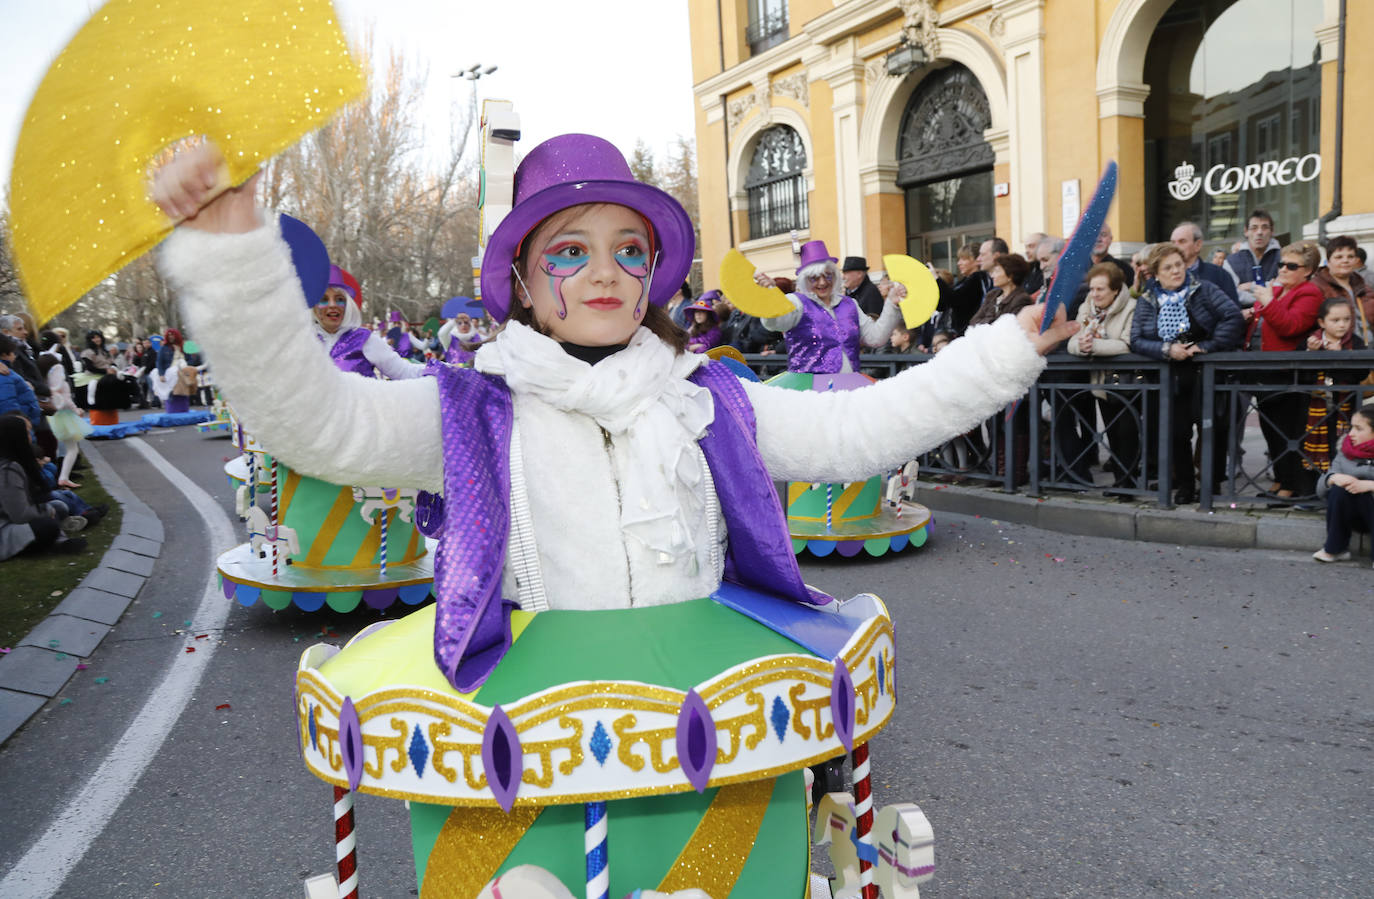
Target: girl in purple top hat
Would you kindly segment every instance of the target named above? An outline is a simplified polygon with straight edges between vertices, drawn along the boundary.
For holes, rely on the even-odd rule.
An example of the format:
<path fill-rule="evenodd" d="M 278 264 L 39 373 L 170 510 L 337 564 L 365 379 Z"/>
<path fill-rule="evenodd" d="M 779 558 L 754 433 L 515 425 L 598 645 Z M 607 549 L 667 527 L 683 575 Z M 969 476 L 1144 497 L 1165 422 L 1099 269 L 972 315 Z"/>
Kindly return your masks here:
<path fill-rule="evenodd" d="M 876 321 L 863 314 L 854 300 L 836 289 L 840 281 L 837 259 L 829 254 L 823 241 L 815 240 L 804 244 L 801 249 L 796 292 L 788 295 L 794 310 L 780 317 L 763 319 L 763 324 L 771 330 L 785 333 L 789 356 L 789 371 L 827 374 L 859 371 L 860 345 L 877 348 L 885 345 L 900 317 L 898 304 L 905 295 L 904 287 L 897 285 L 890 291 L 882 313 Z M 759 271 L 755 278 L 761 286 L 773 287 L 772 279 Z"/>
<path fill-rule="evenodd" d="M 703 353 L 721 344 L 721 330 L 715 310 L 710 301 L 700 300 L 687 307 L 686 312 L 691 322 L 688 332 L 688 350 L 697 353 Z"/>
<path fill-rule="evenodd" d="M 601 138 L 571 133 L 532 148 L 514 174 L 514 204 L 487 243 L 481 274 L 482 303 L 503 329 L 476 352 L 473 371 L 435 363 L 428 377 L 390 383 L 348 378 L 311 351 L 300 290 L 275 222 L 256 206 L 254 181 L 204 202 L 219 156 L 213 143 L 185 151 L 155 176 L 154 198 L 167 213 L 186 219 L 164 243 L 159 265 L 182 298 L 186 319 L 203 341 L 224 391 L 246 425 L 289 465 L 334 483 L 385 483 L 443 494 L 421 516 L 441 539 L 435 567 L 436 605 L 358 642 L 365 648 L 390 632 L 432 640 L 433 661 L 424 674 L 483 702 L 485 684 L 499 684 L 506 653 L 557 678 L 571 655 L 521 656 L 541 615 L 512 634 L 513 611 L 654 612 L 670 606 L 695 609 L 727 580 L 807 605 L 831 602 L 801 582 L 772 479 L 852 480 L 890 469 L 970 428 L 1025 392 L 1045 365 L 1041 355 L 1074 332 L 1062 319 L 1041 336 L 1035 310 L 970 332 L 930 362 L 864 390 L 829 393 L 780 390 L 740 380 L 704 355 L 686 352 L 686 337 L 662 309 L 688 273 L 695 251 L 692 223 L 672 196 L 634 179 L 621 153 Z M 610 665 L 651 646 L 657 666 L 674 667 L 677 634 L 644 634 L 618 644 Z M 806 865 L 806 845 L 792 836 L 787 863 L 750 858 L 770 878 Z M 327 662 L 335 670 L 368 663 L 349 647 Z M 795 787 L 774 794 L 800 803 L 800 777 Z M 670 864 L 682 845 L 659 840 Z M 638 884 L 618 885 L 613 863 L 611 889 L 620 896 Z M 564 826 L 557 815 L 543 814 L 538 827 Z M 636 835 L 612 824 L 612 844 Z M 408 620 L 433 615 L 430 628 L 407 627 Z M 852 421 L 853 427 L 814 427 L 821 421 Z M 410 776 L 388 764 L 380 777 Z"/>
<path fill-rule="evenodd" d="M 373 378 L 377 370 L 390 380 L 418 379 L 424 372 L 424 367 L 406 361 L 375 332 L 362 326 L 359 296 L 351 277 L 337 265 L 330 264 L 328 286 L 322 298 L 313 308 L 316 335 L 340 370 Z"/>

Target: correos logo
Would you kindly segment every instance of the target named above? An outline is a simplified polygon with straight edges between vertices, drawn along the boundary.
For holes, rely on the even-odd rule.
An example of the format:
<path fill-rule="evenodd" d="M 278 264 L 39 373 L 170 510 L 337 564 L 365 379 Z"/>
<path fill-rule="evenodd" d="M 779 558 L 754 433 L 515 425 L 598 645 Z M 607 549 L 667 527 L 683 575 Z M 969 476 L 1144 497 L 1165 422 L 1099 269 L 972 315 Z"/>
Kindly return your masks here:
<path fill-rule="evenodd" d="M 1167 188 L 1171 196 L 1180 201 L 1190 200 L 1200 189 L 1212 196 L 1231 194 L 1246 190 L 1277 186 L 1286 186 L 1298 182 L 1309 182 L 1319 177 L 1322 166 L 1321 155 L 1314 153 L 1303 156 L 1230 167 L 1220 164 L 1209 169 L 1205 177 L 1195 175 L 1194 167 L 1185 161 L 1175 169 L 1175 180 L 1168 182 Z"/>

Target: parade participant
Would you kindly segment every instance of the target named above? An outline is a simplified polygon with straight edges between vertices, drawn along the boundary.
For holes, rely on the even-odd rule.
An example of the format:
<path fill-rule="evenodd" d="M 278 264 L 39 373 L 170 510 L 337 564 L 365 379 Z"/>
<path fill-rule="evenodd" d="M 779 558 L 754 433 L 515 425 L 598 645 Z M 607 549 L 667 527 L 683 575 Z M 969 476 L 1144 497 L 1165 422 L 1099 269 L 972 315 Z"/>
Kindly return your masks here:
<path fill-rule="evenodd" d="M 704 353 L 722 343 L 721 329 L 714 305 L 708 301 L 700 301 L 687 306 L 687 315 L 691 323 L 688 329 L 688 350 L 697 353 Z"/>
<path fill-rule="evenodd" d="M 443 359 L 451 364 L 466 365 L 471 363 L 476 350 L 486 338 L 479 331 L 471 315 L 466 312 L 459 312 L 441 327 L 439 337 L 445 351 Z M 465 298 L 459 298 L 470 304 L 476 302 Z"/>
<path fill-rule="evenodd" d="M 84 418 L 83 413 L 75 403 L 65 376 L 65 370 L 59 358 L 45 353 L 39 358 L 38 365 L 52 392 L 52 398 L 57 411 L 49 418 L 50 428 L 63 447 L 63 458 L 57 484 L 60 488 L 75 489 L 81 485 L 69 480 L 80 452 L 80 440 L 91 433 L 92 427 Z"/>
<path fill-rule="evenodd" d="M 361 302 L 357 288 L 350 283 L 352 276 L 336 265 L 330 265 L 329 286 L 313 311 L 318 339 L 328 348 L 330 356 L 340 370 L 371 377 L 378 371 L 391 380 L 401 380 L 419 377 L 423 372 L 423 367 L 404 360 L 376 331 L 362 327 L 360 306 Z"/>
<path fill-rule="evenodd" d="M 435 606 L 362 636 L 336 656 L 319 647 L 302 658 L 297 707 L 308 766 L 328 765 L 323 734 L 347 735 L 348 772 L 340 759 L 326 779 L 386 795 L 395 778 L 419 778 L 409 793 L 420 877 L 453 895 L 474 895 L 503 865 L 536 859 L 571 887 L 583 884 L 583 810 L 615 796 L 611 844 L 642 869 L 674 872 L 694 829 L 734 800 L 750 824 L 725 838 L 753 849 L 703 866 L 688 852 L 681 883 L 717 895 L 799 895 L 808 876 L 800 768 L 841 748 L 849 719 L 816 708 L 817 726 L 751 749 L 731 742 L 700 695 L 724 699 L 704 684 L 777 651 L 776 633 L 708 598 L 728 581 L 767 590 L 803 607 L 832 601 L 805 587 L 788 546 L 771 478 L 854 478 L 889 468 L 967 428 L 1023 393 L 1044 367 L 1040 354 L 1076 330 L 1061 319 L 1042 336 L 1035 309 L 970 333 L 932 361 L 866 390 L 843 393 L 784 391 L 741 381 L 721 365 L 685 351 L 685 338 L 661 309 L 692 265 L 692 223 L 670 195 L 634 180 L 622 155 L 605 140 L 566 134 L 531 149 L 514 175 L 514 205 L 488 240 L 482 271 L 482 302 L 504 329 L 477 353 L 475 371 L 434 365 L 430 377 L 389 384 L 346 378 L 303 349 L 299 291 L 276 227 L 255 207 L 253 181 L 201 205 L 219 159 L 212 144 L 181 153 L 156 176 L 153 195 L 165 212 L 186 219 L 164 245 L 161 261 L 241 418 L 282 457 L 318 477 L 345 483 L 397 483 L 444 495 L 429 507 L 440 542 Z M 613 700 L 605 721 L 577 718 L 576 762 L 521 776 L 534 741 L 519 700 L 566 683 L 597 710 L 608 700 L 575 686 L 587 682 L 652 684 L 678 726 L 679 750 L 647 766 L 611 708 L 640 709 L 640 699 Z M 450 748 L 441 763 L 463 767 L 456 779 L 431 775 L 441 764 L 429 725 L 401 723 L 411 764 L 371 767 L 369 692 L 408 693 L 407 683 L 449 708 L 475 711 L 483 781 Z M 824 652 L 821 667 L 843 713 L 855 701 L 844 657 Z M 489 868 L 465 862 L 454 829 L 502 848 Z M 715 766 L 750 765 L 758 753 L 792 753 L 786 760 L 730 780 L 712 780 Z M 611 863 L 610 893 L 619 896 L 646 883 L 626 882 Z M 724 890 L 707 887 L 727 864 L 734 870 Z M 468 722 L 444 734 L 471 745 Z M 433 663 L 414 652 L 418 643 L 433 643 Z M 816 431 L 817 420 L 854 423 Z"/>
<path fill-rule="evenodd" d="M 836 257 L 830 256 L 823 241 L 815 240 L 803 244 L 796 274 L 796 292 L 787 295 L 795 310 L 779 317 L 762 319 L 765 328 L 785 333 L 789 355 L 789 371 L 817 373 L 858 372 L 860 345 L 876 348 L 887 343 L 892 329 L 900 319 L 898 304 L 906 293 L 900 286 L 890 292 L 876 321 L 863 314 L 854 299 L 835 290 L 840 278 Z M 771 287 L 774 281 L 759 271 L 754 277 L 760 286 Z"/>

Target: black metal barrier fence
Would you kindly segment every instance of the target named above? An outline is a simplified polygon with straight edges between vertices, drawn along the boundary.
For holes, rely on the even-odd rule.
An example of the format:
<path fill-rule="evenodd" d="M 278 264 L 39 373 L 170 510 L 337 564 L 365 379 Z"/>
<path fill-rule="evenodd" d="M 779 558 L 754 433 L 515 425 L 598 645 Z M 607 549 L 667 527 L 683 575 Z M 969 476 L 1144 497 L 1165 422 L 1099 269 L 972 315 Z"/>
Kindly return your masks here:
<path fill-rule="evenodd" d="M 1027 395 L 978 427 L 921 456 L 921 478 L 998 485 L 1009 494 L 1023 487 L 1034 496 L 1048 490 L 1100 492 L 1123 500 L 1152 498 L 1160 508 L 1172 508 L 1176 497 L 1210 511 L 1217 501 L 1235 505 L 1313 506 L 1316 480 L 1337 451 L 1351 414 L 1374 396 L 1374 384 L 1364 384 L 1374 367 L 1374 350 L 1343 352 L 1237 352 L 1200 354 L 1188 362 L 1163 362 L 1136 355 L 1088 358 L 1056 353 Z M 932 359 L 925 354 L 861 356 L 861 371 L 878 379 Z M 787 369 L 786 355 L 745 355 L 746 363 L 765 380 Z M 1291 496 L 1278 495 L 1270 488 L 1281 485 Z"/>

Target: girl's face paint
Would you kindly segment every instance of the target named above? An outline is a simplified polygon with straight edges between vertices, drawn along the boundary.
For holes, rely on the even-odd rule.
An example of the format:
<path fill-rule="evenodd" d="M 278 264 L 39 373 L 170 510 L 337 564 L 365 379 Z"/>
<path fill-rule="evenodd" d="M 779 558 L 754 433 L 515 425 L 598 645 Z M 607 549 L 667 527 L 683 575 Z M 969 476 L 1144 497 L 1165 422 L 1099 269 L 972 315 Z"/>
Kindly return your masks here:
<path fill-rule="evenodd" d="M 608 204 L 578 207 L 572 216 L 557 220 L 545 234 L 537 230 L 533 236 L 534 270 L 525 282 L 529 294 L 525 301 L 544 330 L 559 341 L 591 346 L 605 346 L 628 342 L 642 317 L 651 281 L 648 230 L 640 216 L 629 208 Z"/>

